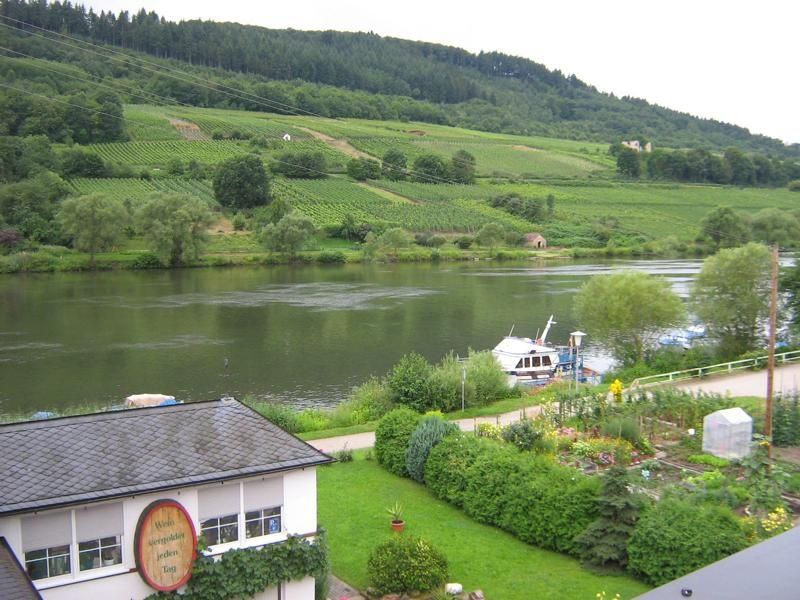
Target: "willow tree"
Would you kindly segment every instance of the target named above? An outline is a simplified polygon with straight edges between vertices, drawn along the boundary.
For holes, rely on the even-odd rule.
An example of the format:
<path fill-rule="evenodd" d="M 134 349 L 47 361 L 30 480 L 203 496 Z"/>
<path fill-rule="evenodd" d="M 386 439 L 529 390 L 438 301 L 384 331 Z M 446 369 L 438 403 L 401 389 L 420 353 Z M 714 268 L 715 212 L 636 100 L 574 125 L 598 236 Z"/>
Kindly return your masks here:
<path fill-rule="evenodd" d="M 57 217 L 62 230 L 71 240 L 74 248 L 89 253 L 91 265 L 94 266 L 96 253 L 109 249 L 118 243 L 129 220 L 129 215 L 122 202 L 116 199 L 100 194 L 93 194 L 83 196 L 66 198 L 61 204 Z"/>
<path fill-rule="evenodd" d="M 644 361 L 646 351 L 664 331 L 682 325 L 686 319 L 686 310 L 681 300 L 666 280 L 642 272 L 629 271 L 595 276 L 583 285 L 574 302 L 574 310 L 581 327 L 611 351 L 616 360 L 625 365 Z"/>

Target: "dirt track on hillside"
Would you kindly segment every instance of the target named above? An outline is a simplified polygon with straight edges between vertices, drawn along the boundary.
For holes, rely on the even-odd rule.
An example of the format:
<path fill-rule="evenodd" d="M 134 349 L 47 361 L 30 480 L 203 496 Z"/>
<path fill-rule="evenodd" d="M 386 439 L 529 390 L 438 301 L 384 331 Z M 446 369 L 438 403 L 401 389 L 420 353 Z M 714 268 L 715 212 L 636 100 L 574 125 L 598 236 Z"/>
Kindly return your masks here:
<path fill-rule="evenodd" d="M 299 127 L 299 129 L 324 142 L 332 148 L 345 154 L 353 158 L 358 158 L 373 159 L 374 157 L 357 149 L 351 145 L 347 140 L 334 138 L 323 133 L 304 127 Z"/>

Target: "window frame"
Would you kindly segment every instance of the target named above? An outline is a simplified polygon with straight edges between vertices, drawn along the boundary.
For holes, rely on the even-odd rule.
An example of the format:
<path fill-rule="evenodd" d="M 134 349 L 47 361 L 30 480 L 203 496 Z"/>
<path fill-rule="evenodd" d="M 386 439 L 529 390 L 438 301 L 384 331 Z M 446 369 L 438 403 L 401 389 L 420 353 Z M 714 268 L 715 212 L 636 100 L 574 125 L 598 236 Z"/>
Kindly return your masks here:
<path fill-rule="evenodd" d="M 78 540 L 77 529 L 77 512 L 86 506 L 75 507 L 62 512 L 69 514 L 70 528 L 70 541 L 66 544 L 44 548 L 38 548 L 22 553 L 24 566 L 28 574 L 28 562 L 46 561 L 48 576 L 36 579 L 31 578 L 37 589 L 44 589 L 70 582 L 75 582 L 93 579 L 106 576 L 112 573 L 123 573 L 128 571 L 124 566 L 127 555 L 125 548 L 124 521 L 124 503 L 119 501 L 100 504 L 95 506 L 104 506 L 118 503 L 123 511 L 123 531 L 114 536 L 108 536 L 104 538 L 97 538 L 98 550 L 101 554 L 101 566 L 88 569 L 80 569 L 80 554 L 90 552 L 86 550 L 82 551 L 78 548 L 82 544 L 91 542 L 96 540 Z M 69 568 L 67 572 L 57 575 L 49 575 L 50 569 L 49 561 L 53 558 L 48 555 L 44 558 L 29 560 L 26 555 L 33 552 L 48 551 L 52 549 L 66 547 L 68 550 L 66 554 L 59 554 L 58 557 L 64 556 L 68 558 Z M 102 550 L 114 547 L 119 547 L 119 562 L 109 565 L 102 565 Z M 115 537 L 117 541 L 116 545 L 101 546 L 99 541 Z"/>

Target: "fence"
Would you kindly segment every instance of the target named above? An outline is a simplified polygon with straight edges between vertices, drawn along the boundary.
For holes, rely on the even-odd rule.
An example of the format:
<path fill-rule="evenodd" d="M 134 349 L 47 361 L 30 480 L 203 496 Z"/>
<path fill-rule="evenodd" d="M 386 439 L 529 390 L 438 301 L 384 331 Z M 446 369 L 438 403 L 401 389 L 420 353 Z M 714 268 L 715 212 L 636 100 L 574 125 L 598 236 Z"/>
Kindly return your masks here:
<path fill-rule="evenodd" d="M 731 374 L 736 371 L 747 369 L 759 370 L 765 367 L 767 362 L 767 355 L 753 358 L 734 361 L 707 366 L 637 378 L 630 384 L 629 389 L 647 387 L 720 374 Z M 787 352 L 779 353 L 775 355 L 776 364 L 785 364 L 800 360 L 800 349 Z"/>

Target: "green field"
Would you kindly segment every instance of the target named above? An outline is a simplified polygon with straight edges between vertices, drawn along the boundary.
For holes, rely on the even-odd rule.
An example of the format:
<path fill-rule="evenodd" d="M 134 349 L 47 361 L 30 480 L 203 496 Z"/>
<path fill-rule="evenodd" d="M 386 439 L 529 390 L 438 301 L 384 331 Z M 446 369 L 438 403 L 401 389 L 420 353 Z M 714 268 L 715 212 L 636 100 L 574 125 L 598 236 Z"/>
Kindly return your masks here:
<path fill-rule="evenodd" d="M 331 119 L 229 110 L 133 104 L 124 107 L 131 141 L 87 146 L 107 161 L 128 164 L 135 168 L 150 169 L 157 176 L 150 180 L 130 179 L 74 180 L 70 183 L 76 193 L 106 192 L 115 197 L 137 200 L 154 191 L 179 191 L 213 201 L 209 182 L 164 177 L 167 165 L 176 158 L 212 166 L 233 156 L 255 152 L 268 164 L 282 152 L 319 151 L 325 154 L 331 172 L 341 172 L 352 153 L 346 145 L 379 158 L 391 147 L 406 152 L 410 165 L 419 154 L 434 152 L 448 158 L 461 148 L 475 155 L 479 178 L 475 185 L 431 184 L 383 180 L 360 184 L 340 174 L 324 180 L 290 180 L 279 177 L 273 179 L 273 195 L 285 198 L 320 227 L 337 226 L 348 213 L 360 221 L 398 225 L 412 231 L 474 232 L 493 220 L 518 231 L 541 231 L 561 244 L 593 245 L 591 227 L 600 219 L 613 218 L 621 235 L 641 235 L 645 239 L 675 238 L 683 242 L 695 239 L 703 216 L 720 205 L 751 213 L 767 207 L 794 209 L 800 196 L 785 189 L 752 188 L 622 181 L 615 178 L 612 160 L 604 144 L 480 132 L 424 123 Z M 543 223 L 530 223 L 488 205 L 490 198 L 512 192 L 544 201 L 549 195 L 555 199 L 555 213 Z M 208 140 L 215 131 L 228 135 L 236 131 L 267 141 L 265 147 L 256 147 L 247 140 Z M 197 139 L 184 139 L 176 126 L 193 126 Z M 312 136 L 315 131 L 333 137 L 333 141 Z M 288 143 L 281 139 L 285 132 L 293 137 Z"/>
<path fill-rule="evenodd" d="M 446 202 L 435 202 L 397 197 L 392 198 L 370 188 L 339 177 L 322 180 L 288 180 L 282 179 L 274 181 L 274 193 L 285 198 L 300 211 L 310 217 L 318 227 L 339 225 L 346 214 L 352 214 L 357 221 L 374 222 L 378 221 L 406 228 L 413 231 L 454 231 L 465 232 L 476 231 L 486 223 L 499 222 L 513 229 L 524 230 L 529 226 L 525 221 L 493 208 L 478 200 L 466 199 L 456 199 Z"/>
<path fill-rule="evenodd" d="M 647 591 L 647 585 L 627 577 L 597 575 L 582 568 L 577 560 L 529 545 L 500 530 L 475 522 L 458 509 L 434 498 L 424 486 L 388 473 L 374 462 L 357 455 L 356 461 L 318 469 L 318 515 L 320 523 L 328 532 L 334 574 L 360 589 L 365 589 L 368 584 L 366 565 L 370 550 L 393 535 L 385 508 L 398 501 L 405 506 L 406 533 L 424 537 L 446 554 L 450 569 L 450 581 L 461 582 L 467 591 L 482 588 L 488 600 L 593 600 L 603 590 L 611 600 L 617 592 L 623 600 L 627 600 Z"/>

